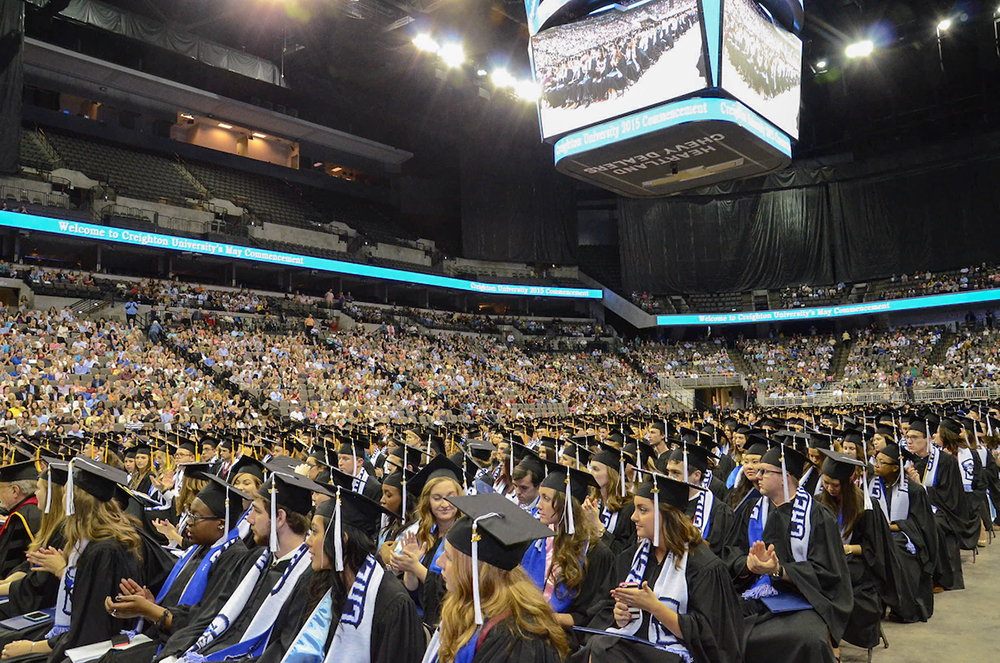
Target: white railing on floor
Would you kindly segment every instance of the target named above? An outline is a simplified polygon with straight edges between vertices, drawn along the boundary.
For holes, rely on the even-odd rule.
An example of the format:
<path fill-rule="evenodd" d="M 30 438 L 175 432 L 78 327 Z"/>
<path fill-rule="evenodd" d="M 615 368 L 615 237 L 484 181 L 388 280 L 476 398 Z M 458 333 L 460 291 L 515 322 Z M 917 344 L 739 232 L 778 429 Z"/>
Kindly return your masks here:
<path fill-rule="evenodd" d="M 905 391 L 895 389 L 873 392 L 832 392 L 798 396 L 758 397 L 757 403 L 764 407 L 788 408 L 793 407 L 821 407 L 842 404 L 860 405 L 865 404 L 915 402 L 919 403 L 941 401 L 970 400 L 986 400 L 1000 397 L 1000 387 L 983 387 L 948 389 L 925 389 L 915 390 L 909 394 Z"/>

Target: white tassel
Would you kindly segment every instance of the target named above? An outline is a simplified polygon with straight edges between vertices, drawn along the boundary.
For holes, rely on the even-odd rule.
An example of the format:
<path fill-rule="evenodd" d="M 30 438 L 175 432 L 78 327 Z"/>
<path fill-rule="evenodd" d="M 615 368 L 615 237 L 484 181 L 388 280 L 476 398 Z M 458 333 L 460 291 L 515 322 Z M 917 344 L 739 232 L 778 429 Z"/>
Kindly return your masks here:
<path fill-rule="evenodd" d="M 227 483 L 226 492 L 226 496 L 224 505 L 225 511 L 225 534 L 227 537 L 231 529 L 230 516 L 230 494 L 228 485 Z"/>
<path fill-rule="evenodd" d="M 484 625 L 484 617 L 482 612 L 479 577 L 479 566 L 478 543 L 481 538 L 478 532 L 479 522 L 485 518 L 500 516 L 495 512 L 491 512 L 478 517 L 472 521 L 472 544 L 471 548 L 472 570 L 472 581 L 474 605 L 475 621 L 477 625 Z"/>
<path fill-rule="evenodd" d="M 74 495 L 74 460 L 69 460 L 68 471 L 68 476 L 66 486 L 66 493 L 64 499 L 65 516 L 71 516 L 75 514 Z"/>
<path fill-rule="evenodd" d="M 626 482 L 625 463 L 624 456 L 621 456 L 619 469 L 620 475 L 620 480 L 619 482 L 621 495 L 623 498 L 626 497 Z"/>
<path fill-rule="evenodd" d="M 44 511 L 45 515 L 50 512 L 52 492 L 53 490 L 52 474 L 51 465 L 49 465 L 47 469 L 47 482 L 46 501 Z"/>
<path fill-rule="evenodd" d="M 406 472 L 405 467 L 401 470 L 402 474 L 401 483 L 402 498 L 400 518 L 400 522 L 405 524 L 407 511 L 407 487 Z"/>
<path fill-rule="evenodd" d="M 782 450 L 781 457 L 782 481 L 784 498 L 784 502 L 787 503 L 789 502 L 789 492 L 788 487 L 786 466 L 784 450 Z"/>
<path fill-rule="evenodd" d="M 660 533 L 661 525 L 660 518 L 659 490 L 654 478 L 653 476 L 654 516 L 654 530 L 653 547 L 658 548 L 660 544 Z"/>
<path fill-rule="evenodd" d="M 335 538 L 334 542 L 335 554 L 335 570 L 341 573 L 344 569 L 342 530 L 342 508 L 341 489 L 338 485 L 334 515 L 334 534 Z"/>
<path fill-rule="evenodd" d="M 270 491 L 270 530 L 269 545 L 271 552 L 276 554 L 278 550 L 277 521 L 276 486 L 276 478 L 272 476 L 272 485 Z"/>
<path fill-rule="evenodd" d="M 571 535 L 575 535 L 575 523 L 574 512 L 572 503 L 573 497 L 572 498 L 569 470 L 567 470 L 566 481 L 565 506 L 565 510 L 567 522 L 567 533 Z"/>
<path fill-rule="evenodd" d="M 688 460 L 687 443 L 683 441 L 682 446 L 683 468 L 683 476 L 682 481 L 687 482 L 689 481 L 689 473 Z"/>

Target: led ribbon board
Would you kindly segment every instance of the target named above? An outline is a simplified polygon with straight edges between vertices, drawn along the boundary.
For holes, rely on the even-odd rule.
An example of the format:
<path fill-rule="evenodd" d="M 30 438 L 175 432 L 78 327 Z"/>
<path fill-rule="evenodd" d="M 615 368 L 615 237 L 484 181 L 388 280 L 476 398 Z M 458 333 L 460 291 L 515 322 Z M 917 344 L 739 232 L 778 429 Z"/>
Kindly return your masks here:
<path fill-rule="evenodd" d="M 568 288 L 528 285 L 485 283 L 410 271 L 357 264 L 348 262 L 168 235 L 124 229 L 6 211 L 0 211 L 0 227 L 4 227 L 55 234 L 79 239 L 114 242 L 122 244 L 182 251 L 224 258 L 337 273 L 495 295 L 594 299 L 601 300 L 604 294 L 598 289 Z"/>
<path fill-rule="evenodd" d="M 954 293 L 839 306 L 727 313 L 686 314 L 680 315 L 657 315 L 657 326 L 684 326 L 740 324 L 791 321 L 835 318 L 862 315 L 881 314 L 960 305 L 969 305 L 1000 301 L 1000 289 L 990 289 L 958 293 Z"/>

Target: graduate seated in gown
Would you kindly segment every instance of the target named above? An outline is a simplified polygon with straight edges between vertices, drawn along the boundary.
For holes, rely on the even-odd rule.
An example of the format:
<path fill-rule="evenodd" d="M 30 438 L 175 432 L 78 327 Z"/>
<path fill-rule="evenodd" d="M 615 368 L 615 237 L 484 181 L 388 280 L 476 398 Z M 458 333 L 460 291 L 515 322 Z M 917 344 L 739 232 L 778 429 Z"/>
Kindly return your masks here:
<path fill-rule="evenodd" d="M 618 556 L 613 579 L 615 586 L 601 601 L 600 609 L 590 626 L 606 633 L 592 636 L 584 649 L 573 655 L 572 660 L 581 663 L 679 663 L 684 660 L 699 663 L 739 663 L 742 659 L 742 616 L 738 599 L 725 566 L 710 550 L 683 510 L 690 500 L 691 485 L 657 474 L 651 474 L 648 481 L 641 485 L 634 498 L 634 520 L 639 538 L 638 543 Z"/>
<path fill-rule="evenodd" d="M 207 484 L 191 502 L 184 534 L 189 546 L 183 556 L 177 561 L 157 595 L 133 579 L 124 580 L 119 592 L 106 598 L 104 607 L 113 616 L 120 618 L 138 617 L 142 619 L 136 630 L 151 638 L 150 647 L 133 648 L 121 653 L 112 650 L 101 660 L 107 663 L 118 660 L 151 660 L 161 644 L 165 643 L 172 631 L 182 628 L 199 608 L 203 598 L 218 596 L 232 568 L 239 568 L 248 551 L 239 533 L 238 523 L 243 512 L 243 501 L 251 496 L 234 489 L 216 475 L 204 474 Z"/>
<path fill-rule="evenodd" d="M 933 578 L 936 566 L 937 542 L 937 528 L 931 506 L 925 490 L 920 484 L 907 478 L 901 468 L 903 462 L 916 460 L 917 456 L 893 443 L 887 443 L 875 457 L 874 468 L 877 476 L 871 481 L 870 492 L 872 501 L 881 511 L 888 522 L 893 542 L 896 548 L 899 572 L 896 576 L 896 602 L 889 601 L 890 618 L 904 622 L 926 621 L 932 616 L 934 608 Z"/>
<path fill-rule="evenodd" d="M 40 526 L 27 550 L 25 561 L 0 583 L 0 596 L 8 596 L 8 601 L 0 605 L 0 619 L 6 619 L 55 605 L 61 577 L 66 563 L 61 551 L 64 547 L 63 527 L 64 515 L 64 496 L 63 487 L 67 481 L 68 466 L 66 462 L 51 460 L 37 480 L 35 495 L 43 510 Z"/>
<path fill-rule="evenodd" d="M 33 460 L 26 460 L 0 468 L 0 503 L 7 518 L 0 526 L 0 578 L 7 578 L 24 560 L 24 556 L 40 526 L 42 514 L 35 493 L 38 471 Z"/>
<path fill-rule="evenodd" d="M 197 618 L 182 629 L 174 630 L 155 660 L 197 662 L 261 656 L 270 642 L 279 640 L 286 631 L 297 632 L 301 625 L 304 600 L 311 574 L 310 553 L 304 542 L 309 527 L 313 492 L 322 488 L 302 475 L 273 471 L 253 503 L 248 518 L 257 542 L 266 546 L 247 555 L 241 572 L 230 576 L 230 586 L 222 590 L 216 602 L 202 608 Z"/>
<path fill-rule="evenodd" d="M 590 461 L 590 470 L 598 486 L 583 504 L 584 510 L 595 529 L 600 533 L 602 540 L 615 556 L 635 543 L 636 535 L 632 515 L 634 509 L 631 492 L 625 474 L 625 456 L 623 452 L 603 443 L 602 448 Z"/>
<path fill-rule="evenodd" d="M 3 658 L 46 659 L 57 662 L 65 658 L 65 650 L 106 640 L 133 626 L 134 620 L 121 619 L 108 614 L 103 608 L 104 597 L 117 592 L 120 583 L 127 578 L 142 578 L 140 560 L 142 540 L 114 499 L 117 491 L 116 477 L 108 466 L 80 457 L 67 466 L 68 477 L 66 491 L 64 532 L 67 563 L 58 589 L 54 622 L 41 639 L 12 641 L 3 648 Z"/>
<path fill-rule="evenodd" d="M 582 502 L 596 482 L 590 473 L 545 461 L 549 474 L 541 483 L 538 518 L 540 522 L 553 528 L 555 537 L 538 540 L 528 548 L 522 563 L 524 570 L 542 591 L 556 613 L 557 621 L 567 629 L 588 624 L 593 617 L 599 599 L 606 595 L 610 585 L 614 556 L 583 511 Z"/>
<path fill-rule="evenodd" d="M 802 475 L 808 462 L 804 455 L 786 445 L 778 444 L 766 452 L 758 464 L 758 489 L 762 496 L 755 504 L 748 520 L 745 542 L 750 542 L 745 555 L 726 556 L 730 571 L 743 595 L 744 633 L 744 655 L 747 663 L 815 661 L 835 662 L 833 647 L 838 646 L 853 606 L 850 578 L 838 525 L 827 508 L 816 502 L 809 491 L 799 489 L 797 477 Z"/>
<path fill-rule="evenodd" d="M 699 445 L 683 443 L 680 447 L 672 451 L 667 462 L 667 475 L 676 480 L 692 484 L 689 501 L 683 509 L 712 551 L 718 556 L 722 556 L 734 522 L 734 514 L 731 507 L 710 490 L 706 480 L 714 455 Z M 705 488 L 700 491 L 697 487 Z"/>
<path fill-rule="evenodd" d="M 262 663 L 307 663 L 349 661 L 361 663 L 417 663 L 421 660 L 426 643 L 425 633 L 414 603 L 400 581 L 377 560 L 374 536 L 381 515 L 395 520 L 395 515 L 364 496 L 343 488 L 329 500 L 317 507 L 306 542 L 312 554 L 313 577 L 310 583 L 306 608 L 307 618 L 299 631 L 275 648 L 269 648 L 258 661 Z"/>
<path fill-rule="evenodd" d="M 855 457 L 824 449 L 825 458 L 822 468 L 822 490 L 818 501 L 830 509 L 839 525 L 851 578 L 854 606 L 844 632 L 843 640 L 860 648 L 874 648 L 880 640 L 880 623 L 886 603 L 895 603 L 895 581 L 898 565 L 895 548 L 891 542 L 888 525 L 880 510 L 876 510 L 869 496 L 854 483 L 855 474 L 862 472 L 866 464 Z"/>
<path fill-rule="evenodd" d="M 511 502 L 496 494 L 447 498 L 465 514 L 448 532 L 441 561 L 442 574 L 448 590 L 442 608 L 440 626 L 433 636 L 423 657 L 423 663 L 555 663 L 564 660 L 569 650 L 566 632 L 557 622 L 549 604 L 519 564 L 528 546 L 537 539 L 552 536 L 553 532 Z"/>

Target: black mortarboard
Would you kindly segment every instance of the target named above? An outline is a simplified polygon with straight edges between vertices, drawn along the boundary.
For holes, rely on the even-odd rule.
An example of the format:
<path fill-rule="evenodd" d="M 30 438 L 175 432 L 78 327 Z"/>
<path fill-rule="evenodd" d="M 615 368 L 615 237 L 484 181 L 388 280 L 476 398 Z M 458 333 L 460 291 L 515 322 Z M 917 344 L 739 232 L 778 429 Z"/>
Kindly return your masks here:
<path fill-rule="evenodd" d="M 669 461 L 684 462 L 685 458 L 685 449 L 687 453 L 687 463 L 689 467 L 700 471 L 704 474 L 718 458 L 706 448 L 700 445 L 687 443 L 676 449 L 670 452 Z"/>
<path fill-rule="evenodd" d="M 636 496 L 665 503 L 683 511 L 690 499 L 690 489 L 704 490 L 701 487 L 673 479 L 666 475 L 647 471 L 640 471 L 649 478 L 642 483 L 636 492 Z M 654 485 L 658 493 L 658 498 L 654 492 Z"/>
<path fill-rule="evenodd" d="M 826 457 L 823 462 L 822 469 L 822 473 L 827 476 L 843 482 L 850 480 L 853 476 L 857 467 L 864 467 L 864 463 L 852 456 L 827 449 L 821 449 L 821 451 Z"/>
<path fill-rule="evenodd" d="M 92 496 L 100 502 L 110 502 L 115 496 L 118 484 L 127 484 L 127 474 L 123 471 L 101 462 L 83 457 L 77 457 L 72 462 L 74 487 L 78 487 Z"/>
<path fill-rule="evenodd" d="M 453 478 L 461 486 L 462 470 L 445 456 L 440 454 L 431 459 L 429 463 L 412 477 L 408 482 L 409 488 L 414 495 L 420 495 L 423 489 L 430 480 L 442 476 Z"/>
<path fill-rule="evenodd" d="M 578 462 L 581 467 L 586 466 L 589 462 L 593 452 L 587 447 L 574 442 L 567 442 L 563 448 L 561 454 L 573 458 Z"/>
<path fill-rule="evenodd" d="M 369 445 L 368 441 L 356 438 L 349 439 L 346 439 L 342 442 L 339 453 L 352 455 L 357 458 L 365 458 Z"/>
<path fill-rule="evenodd" d="M 234 479 L 241 474 L 249 474 L 258 478 L 263 482 L 264 481 L 266 468 L 264 464 L 258 460 L 250 456 L 244 455 L 231 466 L 228 476 Z"/>
<path fill-rule="evenodd" d="M 475 439 L 466 441 L 465 446 L 468 453 L 474 458 L 481 461 L 488 461 L 496 447 L 487 440 Z"/>
<path fill-rule="evenodd" d="M 276 503 L 280 507 L 302 515 L 308 515 L 313 508 L 312 493 L 316 491 L 317 484 L 303 475 L 275 470 L 272 473 L 259 492 L 260 496 L 272 499 L 272 485 L 273 492 L 276 496 Z"/>
<path fill-rule="evenodd" d="M 804 472 L 805 468 L 811 464 L 807 457 L 802 453 L 787 445 L 779 444 L 768 450 L 762 457 L 758 464 L 772 465 L 776 467 L 783 468 L 794 477 L 800 478 Z M 784 458 L 784 466 L 782 463 L 782 458 Z"/>
<path fill-rule="evenodd" d="M 555 535 L 554 531 L 534 518 L 514 503 L 497 494 L 450 497 L 446 499 L 467 516 L 458 520 L 447 535 L 447 541 L 458 550 L 468 556 L 472 557 L 473 523 L 478 519 L 476 527 L 479 536 L 478 545 L 478 560 L 504 570 L 512 570 L 518 566 L 531 542 Z"/>
<path fill-rule="evenodd" d="M 225 519 L 226 533 L 233 525 L 238 522 L 244 510 L 243 501 L 252 499 L 250 495 L 238 490 L 219 477 L 205 472 L 201 476 L 209 482 L 196 496 L 217 516 Z M 227 499 L 229 503 L 228 514 L 226 507 Z"/>
<path fill-rule="evenodd" d="M 813 449 L 817 449 L 823 451 L 831 449 L 833 445 L 833 438 L 831 435 L 817 432 L 811 432 L 809 435 L 808 448 Z"/>
<path fill-rule="evenodd" d="M 599 488 L 597 482 L 589 472 L 567 467 L 551 461 L 542 461 L 549 474 L 544 478 L 540 486 L 562 492 L 566 492 L 567 473 L 569 477 L 570 494 L 582 503 L 587 496 L 590 487 Z"/>
<path fill-rule="evenodd" d="M 28 460 L 0 467 L 0 482 L 12 482 L 19 481 L 36 480 L 39 474 L 34 460 Z"/>
<path fill-rule="evenodd" d="M 897 461 L 901 459 L 905 461 L 915 461 L 919 459 L 917 455 L 905 448 L 901 447 L 897 443 L 890 442 L 880 451 L 877 453 L 883 454 L 892 459 Z"/>
<path fill-rule="evenodd" d="M 317 509 L 317 514 L 327 519 L 328 522 L 335 517 L 336 504 L 338 493 L 341 500 L 341 516 L 343 522 L 359 529 L 370 536 L 375 537 L 378 531 L 382 514 L 398 520 L 399 515 L 383 507 L 379 503 L 336 483 L 332 485 L 322 485 L 323 490 L 319 491 L 333 498 L 322 503 Z M 332 472 L 333 476 L 338 473 Z"/>

